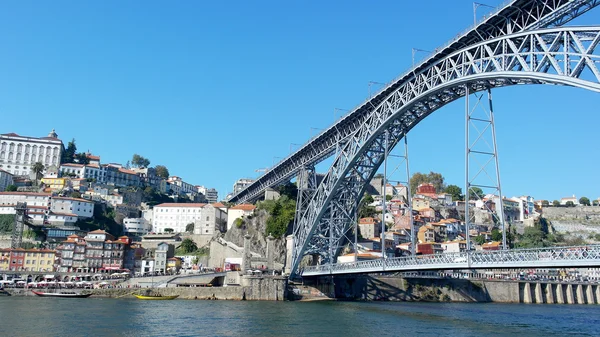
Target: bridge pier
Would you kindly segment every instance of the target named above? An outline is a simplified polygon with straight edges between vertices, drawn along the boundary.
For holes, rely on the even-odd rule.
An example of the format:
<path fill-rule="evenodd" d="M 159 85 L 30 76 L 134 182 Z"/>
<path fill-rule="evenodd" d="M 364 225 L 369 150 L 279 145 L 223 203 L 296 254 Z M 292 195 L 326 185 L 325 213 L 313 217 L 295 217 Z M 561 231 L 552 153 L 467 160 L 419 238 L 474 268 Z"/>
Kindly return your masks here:
<path fill-rule="evenodd" d="M 593 285 L 589 284 L 587 285 L 586 286 L 586 292 L 587 304 L 596 304 L 594 297 L 593 289 Z"/>
<path fill-rule="evenodd" d="M 583 285 L 579 284 L 576 287 L 576 298 L 577 304 L 584 304 L 586 303 L 583 291 Z"/>
<path fill-rule="evenodd" d="M 574 292 L 573 288 L 571 284 L 568 284 L 566 288 L 566 293 L 567 291 L 566 297 L 568 305 L 569 304 L 575 304 L 574 293 Z"/>
<path fill-rule="evenodd" d="M 523 300 L 523 302 L 528 304 L 533 303 L 531 291 L 531 284 L 529 283 L 524 283 Z"/>
<path fill-rule="evenodd" d="M 556 285 L 556 296 L 557 300 L 556 303 L 559 304 L 565 304 L 565 293 L 563 287 L 563 285 L 559 283 L 559 284 Z"/>
<path fill-rule="evenodd" d="M 554 290 L 553 284 L 549 283 L 547 284 L 546 285 L 545 291 L 546 295 L 546 303 L 550 304 L 554 304 L 555 302 L 555 298 L 553 290 Z"/>
<path fill-rule="evenodd" d="M 543 304 L 544 303 L 544 299 L 542 291 L 542 284 L 540 283 L 536 283 L 535 288 L 535 303 L 539 303 Z"/>

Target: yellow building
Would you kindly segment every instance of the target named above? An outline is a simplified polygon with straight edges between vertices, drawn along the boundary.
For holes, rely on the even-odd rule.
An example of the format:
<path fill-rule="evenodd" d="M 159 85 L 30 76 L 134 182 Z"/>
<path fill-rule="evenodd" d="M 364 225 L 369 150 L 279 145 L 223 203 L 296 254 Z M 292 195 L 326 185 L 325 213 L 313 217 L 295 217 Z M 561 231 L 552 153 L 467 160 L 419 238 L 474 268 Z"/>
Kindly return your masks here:
<path fill-rule="evenodd" d="M 42 178 L 41 181 L 43 184 L 47 185 L 50 189 L 55 190 L 61 190 L 67 186 L 68 182 L 68 178 Z"/>
<path fill-rule="evenodd" d="M 54 271 L 55 251 L 51 250 L 43 249 L 16 249 L 13 251 L 21 251 L 25 253 L 23 264 L 23 270 L 32 271 Z"/>
<path fill-rule="evenodd" d="M 9 270 L 10 258 L 10 249 L 0 249 L 0 270 Z"/>
<path fill-rule="evenodd" d="M 180 258 L 168 258 L 167 261 L 167 270 L 173 272 L 179 271 L 180 267 L 181 269 L 182 262 Z"/>

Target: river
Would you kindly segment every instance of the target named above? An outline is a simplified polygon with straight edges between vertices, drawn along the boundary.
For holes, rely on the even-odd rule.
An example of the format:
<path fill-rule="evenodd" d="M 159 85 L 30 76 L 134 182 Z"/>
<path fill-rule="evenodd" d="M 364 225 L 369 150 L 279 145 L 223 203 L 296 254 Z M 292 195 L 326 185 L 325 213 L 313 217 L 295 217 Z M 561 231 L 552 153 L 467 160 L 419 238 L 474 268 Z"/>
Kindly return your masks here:
<path fill-rule="evenodd" d="M 0 297 L 0 335 L 5 336 L 345 336 L 490 336 L 514 335 L 529 336 L 598 336 L 600 332 L 600 306 L 475 303 L 354 302 L 321 301 L 317 302 L 196 301 L 193 300 L 145 301 L 130 299 L 69 299 L 22 297 Z"/>

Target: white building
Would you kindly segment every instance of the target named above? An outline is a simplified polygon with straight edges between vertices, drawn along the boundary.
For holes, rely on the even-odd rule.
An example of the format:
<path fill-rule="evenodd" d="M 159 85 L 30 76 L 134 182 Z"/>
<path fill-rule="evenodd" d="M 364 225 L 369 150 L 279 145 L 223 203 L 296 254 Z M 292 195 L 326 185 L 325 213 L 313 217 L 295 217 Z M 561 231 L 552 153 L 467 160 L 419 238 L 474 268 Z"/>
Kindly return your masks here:
<path fill-rule="evenodd" d="M 203 207 L 201 212 L 202 216 L 194 222 L 194 234 L 207 235 L 212 236 L 215 232 L 217 230 L 225 231 L 227 222 L 227 213 L 217 206 L 223 204 L 208 204 Z"/>
<path fill-rule="evenodd" d="M 123 221 L 123 230 L 126 235 L 141 236 L 145 235 L 149 233 L 151 229 L 151 225 L 143 218 L 125 218 Z"/>
<path fill-rule="evenodd" d="M 203 186 L 195 186 L 196 189 L 198 193 L 202 193 L 205 197 L 206 198 L 208 203 L 216 203 L 218 200 L 218 192 L 216 189 L 212 188 L 207 188 Z"/>
<path fill-rule="evenodd" d="M 63 225 L 67 223 L 74 223 L 80 218 L 88 218 L 93 216 L 94 207 L 94 203 L 84 199 L 60 197 L 53 197 L 47 193 L 15 192 L 0 192 L 0 214 L 15 214 L 15 208 L 17 202 L 23 202 L 27 203 L 28 214 L 31 218 L 33 223 L 38 224 L 47 223 L 57 225 Z"/>
<path fill-rule="evenodd" d="M 0 169 L 0 192 L 5 191 L 8 186 L 13 184 L 13 175 L 10 173 L 4 170 Z"/>
<path fill-rule="evenodd" d="M 64 147 L 62 142 L 53 129 L 47 136 L 39 138 L 22 136 L 15 133 L 0 134 L 0 168 L 16 176 L 29 176 L 31 173 L 31 167 L 37 162 L 41 162 L 45 167 L 52 166 L 60 166 L 61 157 Z"/>
<path fill-rule="evenodd" d="M 241 217 L 251 215 L 256 207 L 256 206 L 249 204 L 242 204 L 229 208 L 227 211 L 227 230 L 229 230 L 232 226 L 236 219 L 241 218 Z"/>
<path fill-rule="evenodd" d="M 166 228 L 170 228 L 176 233 L 180 233 L 185 232 L 187 225 L 201 219 L 202 213 L 202 208 L 207 204 L 201 203 L 165 203 L 154 206 L 153 210 L 152 225 L 152 232 L 163 233 Z"/>
<path fill-rule="evenodd" d="M 571 196 L 573 197 L 569 197 L 561 198 L 560 203 L 560 205 L 564 205 L 563 206 L 567 204 L 567 202 L 571 201 L 575 206 L 579 205 L 579 202 L 575 195 Z"/>
<path fill-rule="evenodd" d="M 171 185 L 171 190 L 176 191 L 178 195 L 179 194 L 186 194 L 190 193 L 195 194 L 197 193 L 197 190 L 195 186 L 186 182 L 183 181 L 181 177 L 175 176 L 171 176 L 168 181 Z"/>
<path fill-rule="evenodd" d="M 233 193 L 234 195 L 238 193 L 244 189 L 255 181 L 254 179 L 246 178 L 242 178 L 235 182 L 233 186 Z"/>

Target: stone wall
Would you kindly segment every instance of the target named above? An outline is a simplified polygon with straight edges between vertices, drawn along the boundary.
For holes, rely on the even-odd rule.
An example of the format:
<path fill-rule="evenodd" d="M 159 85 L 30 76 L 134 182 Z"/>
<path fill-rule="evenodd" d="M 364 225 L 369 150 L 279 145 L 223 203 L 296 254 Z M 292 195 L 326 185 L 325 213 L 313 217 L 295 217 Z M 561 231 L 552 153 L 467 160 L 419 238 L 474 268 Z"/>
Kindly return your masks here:
<path fill-rule="evenodd" d="M 551 221 L 552 225 L 557 232 L 564 233 L 568 232 L 581 237 L 587 239 L 590 234 L 596 234 L 600 233 L 600 207 L 596 206 L 579 206 L 575 207 L 547 207 L 543 208 L 542 216 Z"/>

